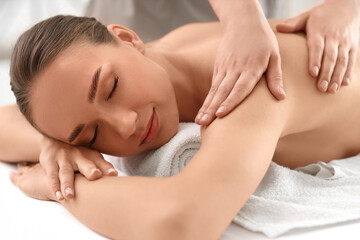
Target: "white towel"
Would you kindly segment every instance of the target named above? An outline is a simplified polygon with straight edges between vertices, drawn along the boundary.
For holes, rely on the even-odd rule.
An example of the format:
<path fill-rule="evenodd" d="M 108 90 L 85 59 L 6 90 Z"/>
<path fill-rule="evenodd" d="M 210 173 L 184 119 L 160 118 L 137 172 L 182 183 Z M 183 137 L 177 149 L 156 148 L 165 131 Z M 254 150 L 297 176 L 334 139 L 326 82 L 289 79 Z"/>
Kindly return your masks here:
<path fill-rule="evenodd" d="M 334 160 L 329 163 L 320 162 L 295 170 L 280 166 L 272 162 L 266 174 L 261 183 L 242 209 L 238 212 L 233 221 L 238 224 L 250 230 L 263 233 L 269 237 L 275 237 L 295 228 L 311 227 L 353 220 L 360 219 L 360 154 L 354 157 L 342 160 Z M 122 159 L 122 168 L 126 170 L 129 175 L 135 175 L 165 177 L 177 174 L 182 170 L 200 148 L 201 143 L 199 126 L 193 123 L 181 123 L 177 134 L 166 144 L 160 148 L 136 156 Z"/>
<path fill-rule="evenodd" d="M 178 132 L 168 143 L 157 149 L 153 150 L 134 156 L 124 158 L 123 164 L 121 168 L 126 171 L 127 174 L 132 175 L 146 176 L 165 177 L 175 175 L 181 171 L 192 158 L 200 148 L 201 144 L 200 130 L 200 126 L 194 123 L 180 123 Z"/>

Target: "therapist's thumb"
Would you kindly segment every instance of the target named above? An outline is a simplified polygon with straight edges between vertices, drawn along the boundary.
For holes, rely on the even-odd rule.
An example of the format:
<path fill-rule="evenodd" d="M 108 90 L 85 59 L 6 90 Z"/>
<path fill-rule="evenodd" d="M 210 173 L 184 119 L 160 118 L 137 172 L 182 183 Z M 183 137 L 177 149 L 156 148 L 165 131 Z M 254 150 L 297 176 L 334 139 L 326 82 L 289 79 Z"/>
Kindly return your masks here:
<path fill-rule="evenodd" d="M 295 17 L 287 19 L 285 22 L 277 24 L 276 27 L 277 31 L 280 32 L 288 33 L 292 32 L 296 32 L 300 31 L 305 30 L 307 21 L 308 20 L 309 12 L 305 12 Z"/>

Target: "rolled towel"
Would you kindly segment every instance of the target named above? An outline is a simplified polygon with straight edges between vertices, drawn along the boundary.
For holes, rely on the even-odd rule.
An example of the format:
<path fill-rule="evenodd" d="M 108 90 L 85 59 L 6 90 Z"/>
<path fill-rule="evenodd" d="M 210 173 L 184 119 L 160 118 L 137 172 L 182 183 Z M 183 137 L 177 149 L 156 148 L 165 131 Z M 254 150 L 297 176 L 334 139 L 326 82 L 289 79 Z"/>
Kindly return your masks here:
<path fill-rule="evenodd" d="M 158 149 L 149 151 L 138 155 L 124 158 L 123 161 L 122 168 L 130 175 L 147 176 L 166 177 L 178 174 L 192 158 L 200 148 L 201 145 L 200 128 L 197 124 L 191 123 L 180 123 L 178 132 L 169 142 Z"/>
<path fill-rule="evenodd" d="M 321 162 L 294 170 L 284 167 L 272 162 L 265 176 L 256 190 L 243 207 L 236 215 L 233 221 L 238 224 L 252 231 L 261 232 L 269 237 L 275 237 L 292 229 L 325 225 L 352 220 L 360 219 L 360 155 L 351 158 L 340 160 L 334 160 L 329 163 Z M 123 159 L 121 168 L 131 175 L 165 177 L 178 174 L 194 156 L 201 146 L 200 127 L 193 123 L 180 123 L 178 133 L 166 144 L 160 148 L 136 156 Z"/>

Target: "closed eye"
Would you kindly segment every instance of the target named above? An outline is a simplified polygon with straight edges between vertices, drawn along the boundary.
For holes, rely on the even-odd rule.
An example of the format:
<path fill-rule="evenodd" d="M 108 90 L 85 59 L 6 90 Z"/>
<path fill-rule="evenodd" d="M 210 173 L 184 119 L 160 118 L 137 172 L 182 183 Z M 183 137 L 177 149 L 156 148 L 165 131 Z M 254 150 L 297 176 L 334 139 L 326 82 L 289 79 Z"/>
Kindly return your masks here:
<path fill-rule="evenodd" d="M 98 125 L 97 125 L 94 132 L 94 135 L 92 139 L 89 144 L 89 148 L 92 148 L 92 146 L 95 142 L 97 137 L 98 131 Z"/>
<path fill-rule="evenodd" d="M 118 81 L 119 77 L 117 75 L 114 79 L 114 84 L 112 89 L 110 93 L 107 98 L 108 101 L 112 96 L 117 86 Z"/>

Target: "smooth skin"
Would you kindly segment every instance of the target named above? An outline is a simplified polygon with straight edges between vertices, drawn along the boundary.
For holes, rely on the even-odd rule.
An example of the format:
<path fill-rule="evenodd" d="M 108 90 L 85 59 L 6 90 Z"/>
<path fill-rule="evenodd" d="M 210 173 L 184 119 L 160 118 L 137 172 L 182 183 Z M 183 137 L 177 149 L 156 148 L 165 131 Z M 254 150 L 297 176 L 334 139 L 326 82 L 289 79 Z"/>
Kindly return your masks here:
<path fill-rule="evenodd" d="M 210 3 L 218 17 L 223 27 L 223 35 L 218 48 L 214 65 L 211 88 L 194 121 L 201 125 L 208 125 L 217 117 L 224 117 L 248 96 L 265 71 L 269 90 L 277 100 L 285 99 L 285 94 L 282 87 L 281 59 L 276 38 L 264 16 L 261 7 L 256 0 L 245 1 L 231 0 L 211 0 Z M 277 31 L 287 32 L 306 31 L 309 54 L 309 73 L 316 78 L 321 69 L 321 74 L 318 78 L 318 89 L 323 92 L 336 93 L 340 85 L 349 85 L 356 58 L 359 23 L 359 0 L 327 0 L 322 4 L 299 16 L 277 25 Z M 40 162 L 45 168 L 54 193 L 60 200 L 64 197 L 68 199 L 74 196 L 74 188 L 73 183 L 74 171 L 80 171 L 88 180 L 93 180 L 105 175 L 116 176 L 116 170 L 102 158 L 98 152 L 89 150 L 69 150 L 67 145 L 38 135 L 37 139 L 42 139 L 40 156 L 34 156 L 30 161 L 40 159 Z M 3 151 L 1 158 L 10 160 L 14 157 Z M 10 115 L 16 113 L 17 109 L 5 109 L 5 116 L 10 110 Z M 4 141 L 5 150 L 11 145 L 7 138 L 0 141 Z M 28 154 L 18 161 L 25 161 L 29 158 Z M 326 67 L 321 67 L 321 58 Z M 337 50 L 336 46 L 340 46 L 338 55 Z M 324 48 L 325 39 L 328 45 Z M 11 128 L 4 130 L 12 132 Z M 37 145 L 34 149 L 38 149 Z"/>
<path fill-rule="evenodd" d="M 293 168 L 320 161 L 328 162 L 333 159 L 347 157 L 360 152 L 360 111 L 358 107 L 360 100 L 359 63 L 355 64 L 352 87 L 341 89 L 336 95 L 319 93 L 313 78 L 308 73 L 306 39 L 304 34 L 286 34 L 276 33 L 282 59 L 282 73 L 286 83 L 287 99 L 279 102 L 270 94 L 264 77 L 256 86 L 254 92 L 230 114 L 223 118 L 217 119 L 209 126 L 201 129 L 202 147 L 180 174 L 166 178 L 140 177 L 126 177 L 122 178 L 104 177 L 96 181 L 87 181 L 80 173 L 75 176 L 76 198 L 60 201 L 71 213 L 92 229 L 110 238 L 119 239 L 141 239 L 145 236 L 150 239 L 218 239 L 236 214 L 259 184 L 272 160 L 284 166 Z M 37 80 L 33 102 L 40 103 L 34 110 L 35 120 L 46 133 L 60 140 L 64 140 L 63 130 L 72 128 L 84 113 L 90 122 L 103 121 L 103 136 L 94 146 L 104 152 L 109 151 L 141 151 L 161 145 L 163 140 L 172 136 L 178 122 L 162 110 L 177 109 L 180 122 L 193 119 L 211 87 L 212 71 L 218 45 L 221 40 L 222 29 L 219 23 L 189 24 L 172 32 L 160 40 L 144 46 L 134 33 L 114 24 L 108 28 L 118 39 L 118 46 L 94 46 L 90 44 L 77 45 L 57 58 Z M 31 197 L 47 200 L 56 200 L 46 180 L 45 172 L 39 164 L 32 167 L 20 167 L 19 172 L 11 175 L 12 182 Z M 92 105 L 80 96 L 86 95 L 92 74 L 99 64 L 114 65 L 103 80 L 97 104 Z M 135 145 L 153 106 L 159 111 L 160 129 L 154 141 L 145 146 Z M 109 103 L 105 100 L 113 80 L 113 73 L 121 70 L 124 75 L 122 85 Z M 133 90 L 134 84 L 143 82 L 147 89 L 152 81 L 171 82 L 174 91 L 162 91 L 170 85 L 157 85 L 149 91 L 139 90 L 135 96 Z M 73 74 L 79 83 L 71 85 L 78 95 L 71 94 L 72 89 L 66 87 L 67 82 L 75 82 L 59 74 Z M 108 140 L 114 137 L 127 146 L 120 150 L 118 145 L 107 147 Z M 84 139 L 79 139 L 79 145 L 89 141 L 93 132 L 93 126 L 84 133 Z M 67 72 L 65 63 L 79 58 L 78 65 L 69 64 Z M 72 115 L 70 122 L 62 121 L 60 115 Z M 58 107 L 65 101 L 73 102 L 66 109 Z M 64 81 L 64 89 L 58 88 L 59 81 Z M 47 98 L 45 88 L 55 100 Z M 62 111 L 51 112 L 51 106 Z M 88 58 L 94 52 L 98 58 Z M 50 121 L 41 120 L 41 113 L 46 113 L 42 116 Z M 18 144 L 26 145 L 22 138 Z M 277 22 L 273 21 L 271 25 L 274 29 Z M 82 68 L 81 64 L 86 64 L 89 68 Z M 122 123 L 116 125 L 114 118 Z M 67 96 L 64 90 L 71 91 Z M 174 97 L 177 101 L 174 107 Z"/>
<path fill-rule="evenodd" d="M 222 117 L 229 113 L 249 95 L 258 81 L 265 72 L 269 90 L 278 100 L 283 100 L 286 96 L 283 86 L 281 67 L 281 59 L 276 39 L 264 16 L 262 9 L 257 0 L 232 1 L 228 0 L 209 0 L 224 29 L 224 33 L 217 52 L 212 83 L 209 93 L 197 115 L 195 122 L 201 125 L 208 125 L 217 117 Z M 325 2 L 302 14 L 277 25 L 277 31 L 286 33 L 303 31 L 307 32 L 307 41 L 309 52 L 309 72 L 312 76 L 317 77 L 318 87 L 320 92 L 336 93 L 340 86 L 346 86 L 350 84 L 358 48 L 360 21 L 360 0 L 326 0 Z"/>

